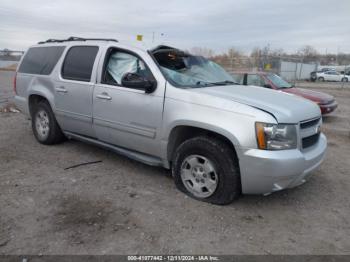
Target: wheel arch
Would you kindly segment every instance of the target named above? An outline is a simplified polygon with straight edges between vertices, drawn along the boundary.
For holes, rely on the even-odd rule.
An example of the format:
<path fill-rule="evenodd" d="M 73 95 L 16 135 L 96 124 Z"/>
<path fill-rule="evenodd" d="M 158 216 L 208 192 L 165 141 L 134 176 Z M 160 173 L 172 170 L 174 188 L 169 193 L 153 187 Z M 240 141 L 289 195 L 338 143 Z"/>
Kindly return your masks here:
<path fill-rule="evenodd" d="M 166 157 L 168 162 L 171 163 L 174 154 L 177 147 L 183 142 L 194 137 L 204 135 L 206 136 L 218 138 L 228 144 L 233 151 L 238 161 L 240 152 L 239 151 L 239 144 L 237 138 L 233 134 L 226 130 L 219 127 L 197 122 L 189 122 L 184 122 L 178 123 L 171 128 L 168 137 L 166 148 Z"/>
<path fill-rule="evenodd" d="M 53 95 L 51 93 L 47 92 L 42 92 L 34 90 L 32 91 L 31 91 L 28 97 L 28 106 L 30 117 L 32 114 L 33 106 L 41 101 L 47 101 L 49 104 L 52 110 L 54 111 L 54 102 L 53 104 L 54 99 Z"/>

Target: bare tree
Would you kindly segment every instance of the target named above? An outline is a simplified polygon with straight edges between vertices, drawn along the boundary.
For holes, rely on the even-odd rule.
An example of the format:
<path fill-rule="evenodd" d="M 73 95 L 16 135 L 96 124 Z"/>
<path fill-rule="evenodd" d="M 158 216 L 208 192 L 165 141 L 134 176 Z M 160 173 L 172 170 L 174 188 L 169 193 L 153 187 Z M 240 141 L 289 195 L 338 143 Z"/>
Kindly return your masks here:
<path fill-rule="evenodd" d="M 231 48 L 226 51 L 226 52 L 220 55 L 218 55 L 214 57 L 213 58 L 214 61 L 228 69 L 232 70 L 235 68 L 239 68 L 243 66 L 247 58 L 245 57 L 243 53 L 236 49 L 232 47 Z"/>
<path fill-rule="evenodd" d="M 337 60 L 339 65 L 350 65 L 350 54 L 340 53 L 337 56 Z"/>
<path fill-rule="evenodd" d="M 190 49 L 190 53 L 194 55 L 202 56 L 208 58 L 212 58 L 214 55 L 214 51 L 212 49 L 203 47 L 193 47 Z"/>
<path fill-rule="evenodd" d="M 316 49 L 312 46 L 308 45 L 305 45 L 298 50 L 297 55 L 301 57 L 303 60 L 303 62 L 313 62 L 319 60 L 319 56 L 320 56 Z"/>

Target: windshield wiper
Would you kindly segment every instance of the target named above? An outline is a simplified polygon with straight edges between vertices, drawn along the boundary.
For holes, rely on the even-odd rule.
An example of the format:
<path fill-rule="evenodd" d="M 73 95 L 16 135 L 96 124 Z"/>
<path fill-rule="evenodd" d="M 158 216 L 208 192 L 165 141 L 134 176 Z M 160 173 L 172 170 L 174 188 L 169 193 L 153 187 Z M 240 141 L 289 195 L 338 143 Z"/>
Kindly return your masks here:
<path fill-rule="evenodd" d="M 210 84 L 217 85 L 239 85 L 239 83 L 233 81 L 227 80 L 219 82 L 213 82 Z"/>
<path fill-rule="evenodd" d="M 214 83 L 202 81 L 197 81 L 196 84 L 196 86 L 200 87 L 201 86 L 209 86 L 216 85 Z"/>
<path fill-rule="evenodd" d="M 215 86 L 226 85 L 239 85 L 239 84 L 233 81 L 227 80 L 223 81 L 217 82 L 212 82 L 198 81 L 196 84 L 197 87 Z"/>

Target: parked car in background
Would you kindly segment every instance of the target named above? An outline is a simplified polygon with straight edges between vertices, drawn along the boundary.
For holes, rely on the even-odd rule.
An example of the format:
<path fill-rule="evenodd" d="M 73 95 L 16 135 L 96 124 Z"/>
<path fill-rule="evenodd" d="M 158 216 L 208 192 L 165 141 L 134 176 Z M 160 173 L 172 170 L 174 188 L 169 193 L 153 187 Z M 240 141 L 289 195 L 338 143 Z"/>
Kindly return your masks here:
<path fill-rule="evenodd" d="M 310 73 L 310 79 L 313 83 L 314 82 L 317 80 L 317 73 L 322 73 L 328 71 L 335 71 L 335 69 L 329 68 L 323 68 L 317 71 L 314 71 Z"/>
<path fill-rule="evenodd" d="M 349 76 L 342 74 L 339 73 L 333 70 L 329 70 L 331 71 L 321 72 L 320 72 L 316 74 L 318 82 L 319 81 L 327 81 L 344 82 L 348 82 L 350 77 L 350 76 Z"/>
<path fill-rule="evenodd" d="M 286 81 L 277 75 L 272 73 L 266 72 L 239 72 L 234 74 L 234 76 L 239 83 L 245 85 L 250 85 L 259 86 L 263 87 L 282 91 L 288 93 L 303 97 L 312 101 L 318 104 L 320 108 L 323 115 L 328 114 L 332 112 L 336 109 L 338 105 L 333 96 L 328 94 L 307 89 L 298 88 L 291 84 Z"/>

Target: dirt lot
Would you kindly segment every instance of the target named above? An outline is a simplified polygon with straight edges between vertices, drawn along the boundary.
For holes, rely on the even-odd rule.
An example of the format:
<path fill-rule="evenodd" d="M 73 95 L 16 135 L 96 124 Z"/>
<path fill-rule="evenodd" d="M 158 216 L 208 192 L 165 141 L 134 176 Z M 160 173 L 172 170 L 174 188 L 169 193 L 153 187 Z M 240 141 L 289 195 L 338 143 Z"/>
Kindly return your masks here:
<path fill-rule="evenodd" d="M 0 254 L 116 254 L 145 253 L 200 254 L 350 254 L 350 157 L 350 119 L 350 89 L 341 90 L 322 86 L 322 90 L 335 95 L 339 103 L 338 111 L 324 119 L 324 130 L 329 140 L 329 148 L 327 158 L 319 170 L 315 171 L 310 181 L 300 187 L 266 196 L 245 196 L 229 206 L 215 206 L 193 200 L 177 191 L 167 170 L 147 166 L 98 148 L 72 140 L 57 146 L 44 146 L 37 143 L 32 134 L 30 123 L 23 115 L 16 113 L 0 113 Z M 8 93 L 8 77 L 0 74 L 0 84 L 3 93 Z M 66 170 L 64 168 L 87 161 L 103 161 L 96 164 Z"/>
<path fill-rule="evenodd" d="M 5 106 L 9 101 L 13 95 L 13 82 L 14 72 L 12 71 L 4 71 L 0 70 L 0 108 Z"/>

